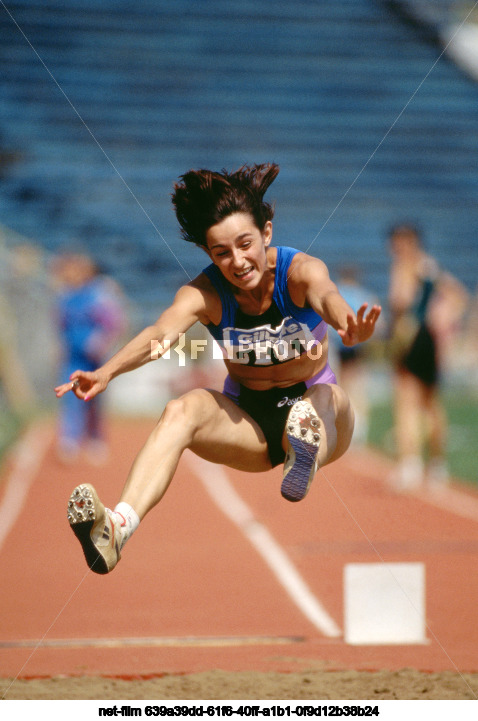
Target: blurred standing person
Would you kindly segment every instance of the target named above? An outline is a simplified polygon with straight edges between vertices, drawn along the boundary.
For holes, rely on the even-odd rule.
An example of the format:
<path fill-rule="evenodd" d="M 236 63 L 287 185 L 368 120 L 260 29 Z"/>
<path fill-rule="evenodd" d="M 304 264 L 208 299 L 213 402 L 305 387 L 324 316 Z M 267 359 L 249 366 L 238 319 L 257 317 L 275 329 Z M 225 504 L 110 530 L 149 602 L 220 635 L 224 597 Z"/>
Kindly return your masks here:
<path fill-rule="evenodd" d="M 470 300 L 466 319 L 463 330 L 461 354 L 463 361 L 462 366 L 473 388 L 478 390 L 478 369 L 476 363 L 476 359 L 478 356 L 478 289 L 475 289 Z"/>
<path fill-rule="evenodd" d="M 419 231 L 412 225 L 402 224 L 392 229 L 389 237 L 392 260 L 390 277 L 389 304 L 391 315 L 391 328 L 390 349 L 395 371 L 395 424 L 398 464 L 390 480 L 397 490 L 406 490 L 419 487 L 425 478 L 435 489 L 448 483 L 448 471 L 445 457 L 447 422 L 439 391 L 442 352 L 442 345 L 449 340 L 450 330 L 466 307 L 466 293 L 457 280 L 440 269 L 436 260 L 424 251 Z M 424 453 L 426 443 L 428 447 L 429 462 L 425 474 Z"/>
<path fill-rule="evenodd" d="M 58 259 L 56 265 L 56 279 L 59 285 L 57 308 L 57 319 L 62 351 L 61 376 L 70 375 L 79 365 L 93 371 L 114 347 L 125 329 L 125 308 L 120 291 L 112 280 L 100 274 L 94 263 L 88 256 L 81 254 L 66 254 Z M 86 449 L 88 460 L 94 464 L 106 461 L 107 455 L 101 399 L 96 397 L 91 403 L 77 403 L 71 394 L 63 398 L 60 410 L 57 451 L 59 459 L 65 463 L 76 460 L 82 447 Z"/>

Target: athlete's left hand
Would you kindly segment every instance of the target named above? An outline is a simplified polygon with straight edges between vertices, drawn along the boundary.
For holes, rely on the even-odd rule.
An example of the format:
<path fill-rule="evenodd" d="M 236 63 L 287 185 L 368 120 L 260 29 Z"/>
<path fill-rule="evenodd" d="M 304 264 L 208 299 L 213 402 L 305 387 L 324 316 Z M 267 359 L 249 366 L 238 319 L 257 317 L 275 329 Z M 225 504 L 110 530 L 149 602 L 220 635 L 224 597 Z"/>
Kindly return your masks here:
<path fill-rule="evenodd" d="M 371 308 L 367 316 L 365 314 L 368 304 L 364 303 L 357 312 L 356 318 L 353 314 L 347 314 L 347 326 L 346 330 L 337 330 L 345 346 L 352 346 L 369 339 L 372 335 L 374 331 L 376 323 L 381 313 L 381 306 L 375 305 Z"/>

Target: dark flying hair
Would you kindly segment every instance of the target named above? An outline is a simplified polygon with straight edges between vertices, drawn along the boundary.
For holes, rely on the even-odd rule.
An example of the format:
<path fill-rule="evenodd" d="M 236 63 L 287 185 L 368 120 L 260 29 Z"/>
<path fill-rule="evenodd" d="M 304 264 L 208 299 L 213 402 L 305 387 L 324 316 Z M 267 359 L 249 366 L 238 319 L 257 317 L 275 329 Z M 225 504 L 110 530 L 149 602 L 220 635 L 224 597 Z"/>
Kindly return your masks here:
<path fill-rule="evenodd" d="M 224 170 L 220 173 L 207 170 L 190 171 L 180 177 L 182 181 L 175 184 L 172 200 L 184 240 L 206 247 L 206 234 L 208 229 L 235 212 L 247 213 L 251 215 L 257 228 L 262 232 L 267 221 L 273 219 L 274 207 L 263 201 L 263 196 L 279 172 L 279 166 L 273 163 L 260 164 L 262 165 L 243 166 L 231 174 Z"/>

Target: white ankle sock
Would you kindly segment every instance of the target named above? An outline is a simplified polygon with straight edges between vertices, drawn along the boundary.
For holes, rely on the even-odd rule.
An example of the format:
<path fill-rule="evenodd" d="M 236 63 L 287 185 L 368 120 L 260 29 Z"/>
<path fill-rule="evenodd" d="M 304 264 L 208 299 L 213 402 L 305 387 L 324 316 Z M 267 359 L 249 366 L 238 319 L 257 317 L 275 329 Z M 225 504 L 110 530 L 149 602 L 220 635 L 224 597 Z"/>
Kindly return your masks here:
<path fill-rule="evenodd" d="M 122 533 L 122 540 L 121 547 L 123 547 L 127 541 L 138 527 L 140 522 L 139 517 L 133 508 L 128 504 L 124 502 L 120 502 L 115 506 L 114 511 L 120 517 Z"/>

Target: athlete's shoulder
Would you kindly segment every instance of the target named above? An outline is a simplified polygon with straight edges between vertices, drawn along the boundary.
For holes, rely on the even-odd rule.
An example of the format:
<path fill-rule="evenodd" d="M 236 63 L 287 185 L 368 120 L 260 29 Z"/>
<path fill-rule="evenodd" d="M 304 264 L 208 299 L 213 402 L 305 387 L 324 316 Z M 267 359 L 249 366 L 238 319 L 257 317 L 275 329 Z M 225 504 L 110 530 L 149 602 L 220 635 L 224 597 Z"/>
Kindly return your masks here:
<path fill-rule="evenodd" d="M 176 296 L 178 300 L 192 303 L 200 315 L 200 320 L 203 324 L 216 323 L 216 319 L 221 317 L 221 300 L 217 290 L 210 277 L 206 272 L 202 271 L 201 273 L 188 283 L 180 288 Z"/>
<path fill-rule="evenodd" d="M 296 283 L 300 283 L 315 282 L 329 278 L 329 273 L 326 264 L 320 259 L 299 250 L 293 257 L 290 263 L 289 279 Z"/>
<path fill-rule="evenodd" d="M 276 276 L 276 295 L 287 300 L 288 296 L 296 308 L 303 309 L 309 307 L 308 297 L 311 289 L 324 289 L 330 281 L 326 265 L 319 259 L 312 256 L 307 253 L 293 248 L 278 246 L 278 272 Z"/>

